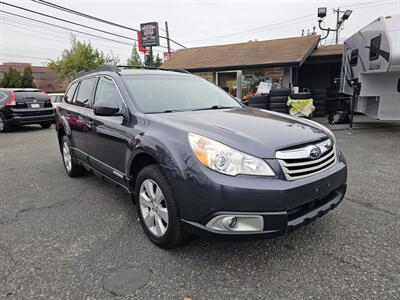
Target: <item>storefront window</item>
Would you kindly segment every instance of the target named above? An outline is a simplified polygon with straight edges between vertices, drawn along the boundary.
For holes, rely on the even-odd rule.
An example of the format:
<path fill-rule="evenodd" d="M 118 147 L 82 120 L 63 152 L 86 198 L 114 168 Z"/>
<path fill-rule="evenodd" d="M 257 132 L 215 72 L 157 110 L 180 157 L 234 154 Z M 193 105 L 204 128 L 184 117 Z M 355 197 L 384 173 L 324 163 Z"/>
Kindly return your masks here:
<path fill-rule="evenodd" d="M 245 101 L 248 96 L 255 95 L 260 91 L 259 87 L 261 82 L 267 83 L 269 85 L 273 88 L 280 88 L 282 85 L 284 73 L 282 68 L 260 68 L 258 69 L 244 69 L 242 72 L 242 97 Z"/>
<path fill-rule="evenodd" d="M 193 72 L 192 74 L 200 77 L 209 81 L 213 83 L 215 83 L 214 72 Z"/>

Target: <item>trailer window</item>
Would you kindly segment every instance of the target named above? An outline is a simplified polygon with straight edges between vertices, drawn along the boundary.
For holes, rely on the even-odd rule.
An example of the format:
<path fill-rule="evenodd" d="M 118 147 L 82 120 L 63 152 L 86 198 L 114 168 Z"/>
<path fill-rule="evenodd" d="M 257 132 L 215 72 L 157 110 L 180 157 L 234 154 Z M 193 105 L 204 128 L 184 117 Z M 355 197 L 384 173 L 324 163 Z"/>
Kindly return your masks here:
<path fill-rule="evenodd" d="M 380 34 L 372 39 L 371 38 L 370 49 L 369 58 L 370 60 L 374 60 L 378 59 L 380 50 L 381 38 L 381 34 Z"/>
<path fill-rule="evenodd" d="M 354 51 L 353 49 L 351 53 L 350 64 L 352 66 L 356 66 L 358 63 L 358 55 L 359 51 L 358 49 L 354 49 Z"/>

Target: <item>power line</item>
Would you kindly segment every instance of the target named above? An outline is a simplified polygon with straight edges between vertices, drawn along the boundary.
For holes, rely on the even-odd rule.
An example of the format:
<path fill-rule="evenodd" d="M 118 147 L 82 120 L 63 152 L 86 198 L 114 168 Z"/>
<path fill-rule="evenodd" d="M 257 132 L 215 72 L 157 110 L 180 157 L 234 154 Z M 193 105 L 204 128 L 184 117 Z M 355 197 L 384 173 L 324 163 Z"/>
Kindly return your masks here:
<path fill-rule="evenodd" d="M 28 17 L 13 13 L 2 10 L 0 10 L 0 12 L 11 15 L 21 18 L 40 23 L 66 30 L 82 34 L 98 38 L 126 45 L 132 46 L 131 44 L 116 40 L 112 39 L 85 32 L 69 28 L 63 26 L 57 25 L 43 21 L 38 20 Z"/>
<path fill-rule="evenodd" d="M 77 15 L 83 17 L 110 25 L 118 27 L 124 29 L 132 31 L 139 32 L 139 30 L 123 25 L 103 19 L 87 14 L 78 11 L 62 6 L 46 1 L 42 0 L 41 0 L 30 0 L 32 1 L 39 4 L 48 6 L 49 7 L 60 10 Z M 184 48 L 186 48 L 185 46 L 178 42 L 172 39 L 169 39 L 172 42 Z M 168 38 L 160 35 L 159 37 L 164 39 L 168 39 Z"/>
<path fill-rule="evenodd" d="M 281 28 L 292 25 L 297 21 L 311 18 L 315 16 L 315 14 L 310 14 L 302 16 L 289 20 L 287 20 L 276 23 L 270 24 L 265 26 L 259 27 L 254 28 L 238 32 L 227 34 L 215 36 L 208 38 L 200 39 L 196 40 L 186 41 L 188 43 L 196 42 L 200 42 L 229 37 L 240 35 L 248 33 L 257 33 L 255 32 L 274 30 L 278 28 Z M 381 0 L 377 1 L 364 2 L 356 3 L 346 7 L 353 8 L 358 8 L 358 7 L 362 8 L 370 6 L 379 5 L 383 2 L 392 1 L 393 4 L 397 2 L 390 0 Z M 389 4 L 388 2 L 383 4 Z M 274 26 L 276 28 L 270 28 Z"/>
<path fill-rule="evenodd" d="M 0 10 L 1 13 L 3 13 L 11 15 L 22 19 L 26 19 L 33 22 L 44 24 L 48 26 L 59 28 L 65 30 L 74 32 L 85 35 L 112 42 L 132 47 L 132 44 L 112 39 L 101 36 L 86 32 L 66 27 L 42 21 L 31 18 L 18 14 L 2 10 Z M 154 49 L 154 51 L 162 53 L 164 52 L 159 50 Z M 38 25 L 35 26 L 37 26 L 46 30 L 46 28 L 42 26 Z M 113 48 L 113 47 L 102 45 L 104 47 Z M 12 20 L 12 22 L 17 22 L 14 20 Z M 63 41 L 60 39 L 58 39 L 58 41 Z M 32 25 L 25 25 L 28 26 L 34 26 Z M 53 33 L 55 32 L 50 32 Z"/>

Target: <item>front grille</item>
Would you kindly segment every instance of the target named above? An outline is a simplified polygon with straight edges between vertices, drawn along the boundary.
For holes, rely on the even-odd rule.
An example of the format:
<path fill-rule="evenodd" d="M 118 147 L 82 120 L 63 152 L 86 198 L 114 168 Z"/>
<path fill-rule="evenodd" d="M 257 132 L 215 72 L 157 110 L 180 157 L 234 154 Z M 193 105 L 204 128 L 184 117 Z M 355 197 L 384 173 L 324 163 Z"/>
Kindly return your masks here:
<path fill-rule="evenodd" d="M 337 152 L 336 147 L 330 139 L 321 142 L 305 146 L 306 147 L 292 149 L 288 150 L 278 151 L 276 155 L 287 180 L 291 181 L 311 176 L 326 170 L 334 165 L 337 161 Z M 312 150 L 319 150 L 321 155 L 316 158 L 312 158 Z"/>

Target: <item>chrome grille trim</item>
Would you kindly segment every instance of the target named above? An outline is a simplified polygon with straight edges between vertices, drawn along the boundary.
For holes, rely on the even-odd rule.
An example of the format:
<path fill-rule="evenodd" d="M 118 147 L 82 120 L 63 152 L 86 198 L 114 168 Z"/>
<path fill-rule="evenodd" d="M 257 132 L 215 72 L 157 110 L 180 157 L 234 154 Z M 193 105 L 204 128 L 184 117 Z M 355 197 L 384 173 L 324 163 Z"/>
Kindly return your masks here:
<path fill-rule="evenodd" d="M 325 140 L 319 143 L 308 145 L 304 147 L 295 149 L 279 151 L 276 152 L 276 157 L 281 166 L 287 180 L 291 181 L 300 179 L 315 175 L 324 171 L 336 164 L 337 160 L 337 151 L 336 147 L 331 140 Z M 321 151 L 321 157 L 317 159 L 313 159 L 310 155 L 311 149 L 316 147 L 318 147 Z M 299 160 L 303 160 L 300 163 Z"/>

